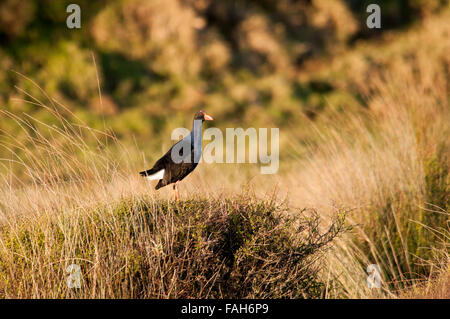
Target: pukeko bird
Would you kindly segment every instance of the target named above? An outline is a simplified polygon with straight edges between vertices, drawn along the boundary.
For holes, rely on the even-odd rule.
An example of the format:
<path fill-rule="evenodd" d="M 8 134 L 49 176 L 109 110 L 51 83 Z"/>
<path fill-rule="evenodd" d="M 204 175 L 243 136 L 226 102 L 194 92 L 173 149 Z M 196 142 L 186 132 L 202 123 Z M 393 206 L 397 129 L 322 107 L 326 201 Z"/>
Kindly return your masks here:
<path fill-rule="evenodd" d="M 174 183 L 173 188 L 175 192 L 175 199 L 179 200 L 178 183 L 195 169 L 201 157 L 202 147 L 202 123 L 206 120 L 213 120 L 213 118 L 204 111 L 201 110 L 195 114 L 194 118 L 192 131 L 184 138 L 172 146 L 167 153 L 158 160 L 156 162 L 151 169 L 140 172 L 140 175 L 149 180 L 159 180 L 155 188 L 156 190 L 169 184 Z"/>

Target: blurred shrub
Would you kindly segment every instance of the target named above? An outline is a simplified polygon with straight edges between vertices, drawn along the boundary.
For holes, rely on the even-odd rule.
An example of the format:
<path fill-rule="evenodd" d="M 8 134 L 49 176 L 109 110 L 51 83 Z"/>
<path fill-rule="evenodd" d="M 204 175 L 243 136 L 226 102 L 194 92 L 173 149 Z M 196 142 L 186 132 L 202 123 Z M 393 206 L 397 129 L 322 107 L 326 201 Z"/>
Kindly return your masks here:
<path fill-rule="evenodd" d="M 280 24 L 273 29 L 265 17 L 261 15 L 251 15 L 242 21 L 236 33 L 237 35 L 239 48 L 243 56 L 244 60 L 242 64 L 246 65 L 256 71 L 266 65 L 272 68 L 267 71 L 282 71 L 287 67 L 289 62 L 287 55 L 282 46 L 277 39 L 279 37 L 283 38 L 283 28 Z"/>
<path fill-rule="evenodd" d="M 210 38 L 211 39 L 206 39 L 205 43 L 202 46 L 200 53 L 202 57 L 203 61 L 203 68 L 206 73 L 206 75 L 214 77 L 215 76 L 222 73 L 226 70 L 231 58 L 231 51 L 227 43 L 221 40 L 219 35 L 214 33 Z"/>
<path fill-rule="evenodd" d="M 11 37 L 22 35 L 26 27 L 31 21 L 34 17 L 35 13 L 35 7 L 33 1 L 13 0 L 4 0 L 0 2 L 0 31 Z"/>
<path fill-rule="evenodd" d="M 323 39 L 324 44 L 334 46 L 337 44 L 347 43 L 345 42 L 358 31 L 358 24 L 352 13 L 343 1 L 313 0 L 312 3 L 313 5 L 311 21 L 312 26 L 316 27 L 321 31 L 320 35 Z"/>
<path fill-rule="evenodd" d="M 94 20 L 92 26 L 92 34 L 98 47 L 103 50 L 121 53 L 133 59 L 142 59 L 150 69 L 163 74 L 196 74 L 199 69 L 199 61 L 195 53 L 197 40 L 196 31 L 204 26 L 204 21 L 191 9 L 182 5 L 178 0 L 156 0 L 152 1 L 133 0 L 129 1 L 120 1 L 104 8 Z"/>
<path fill-rule="evenodd" d="M 82 29 L 70 30 L 65 27 L 66 7 L 71 1 L 33 0 L 25 1 L 7 0 L 0 3 L 0 38 L 8 40 L 0 53 L 0 102 L 3 108 L 24 112 L 36 112 L 37 107 L 18 102 L 16 98 L 29 98 L 22 92 L 16 92 L 15 85 L 39 99 L 47 99 L 35 85 L 7 71 L 13 69 L 26 75 L 59 101 L 89 118 L 91 124 L 103 123 L 103 116 L 114 115 L 117 119 L 106 119 L 106 126 L 119 126 L 123 136 L 131 136 L 132 131 L 141 140 L 148 144 L 147 132 L 152 130 L 158 137 L 167 135 L 168 123 L 174 123 L 176 118 L 185 118 L 176 125 L 191 126 L 189 114 L 203 107 L 220 118 L 223 125 L 247 122 L 253 125 L 282 126 L 299 121 L 305 116 L 316 119 L 330 109 L 357 108 L 364 92 L 365 84 L 373 70 L 389 66 L 388 52 L 369 54 L 359 52 L 347 59 L 341 58 L 346 49 L 355 44 L 355 40 L 368 35 L 377 35 L 391 27 L 405 26 L 412 21 L 419 21 L 443 8 L 449 1 L 406 0 L 402 1 L 381 1 L 383 24 L 383 30 L 368 32 L 365 26 L 367 1 L 341 0 L 284 0 L 238 1 L 150 0 L 79 1 L 82 11 Z M 125 126 L 116 124 L 122 119 L 124 123 L 131 119 L 127 109 L 133 109 L 131 117 L 139 117 L 140 124 L 126 132 Z M 96 70 L 104 98 L 102 107 L 98 93 Z M 401 48 L 390 56 L 414 53 L 409 46 L 407 52 Z M 316 74 L 323 66 L 330 67 L 334 72 Z M 324 91 L 313 83 L 325 83 L 331 89 Z M 319 60 L 328 56 L 337 57 L 331 65 L 329 59 Z M 97 70 L 94 65 L 91 52 L 96 56 Z M 438 40 L 435 45 L 443 46 L 446 42 Z M 0 129 L 10 125 L 0 123 Z M 139 132 L 135 128 L 146 128 Z"/>
<path fill-rule="evenodd" d="M 54 94 L 59 91 L 64 94 L 68 98 L 74 100 L 79 103 L 84 103 L 98 93 L 97 77 L 94 63 L 91 55 L 89 51 L 80 47 L 76 43 L 70 42 L 62 42 L 57 45 L 55 49 L 49 51 L 45 57 L 44 64 L 38 72 L 37 77 L 40 82 L 44 83 L 44 87 L 50 94 Z"/>
<path fill-rule="evenodd" d="M 102 97 L 96 96 L 92 98 L 91 99 L 89 103 L 89 108 L 92 112 L 93 114 L 98 115 L 116 115 L 118 111 L 118 107 L 117 106 L 111 98 L 107 95 L 103 95 Z"/>
<path fill-rule="evenodd" d="M 261 201 L 247 195 L 241 197 L 219 200 L 193 199 L 179 202 L 132 200 L 125 200 L 109 208 L 103 207 L 78 214 L 70 214 L 56 218 L 52 215 L 42 215 L 32 223 L 18 220 L 10 228 L 1 230 L 0 277 L 6 278 L 0 286 L 0 296 L 32 297 L 43 298 L 47 297 L 120 298 L 318 298 L 322 296 L 325 284 L 317 277 L 323 252 L 333 240 L 347 229 L 344 223 L 345 214 L 339 214 L 326 231 L 319 231 L 319 216 L 314 212 L 296 211 L 289 218 L 285 207 L 268 200 Z M 67 276 L 65 271 L 68 261 L 72 259 L 82 267 L 82 289 L 76 291 L 63 285 Z M 42 260 L 53 261 L 50 265 Z M 91 261 L 96 261 L 93 268 Z"/>

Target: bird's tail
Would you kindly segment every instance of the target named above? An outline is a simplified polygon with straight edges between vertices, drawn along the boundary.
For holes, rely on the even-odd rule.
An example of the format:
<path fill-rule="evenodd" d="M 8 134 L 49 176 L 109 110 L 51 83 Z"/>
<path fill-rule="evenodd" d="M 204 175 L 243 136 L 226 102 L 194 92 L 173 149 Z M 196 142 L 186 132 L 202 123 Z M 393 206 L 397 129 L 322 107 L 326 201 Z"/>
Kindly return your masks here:
<path fill-rule="evenodd" d="M 152 174 L 151 169 L 148 170 L 139 172 L 140 175 L 144 177 L 148 175 Z"/>
<path fill-rule="evenodd" d="M 140 172 L 139 174 L 149 180 L 158 180 L 163 178 L 165 170 L 164 169 L 158 170 L 152 169 Z"/>

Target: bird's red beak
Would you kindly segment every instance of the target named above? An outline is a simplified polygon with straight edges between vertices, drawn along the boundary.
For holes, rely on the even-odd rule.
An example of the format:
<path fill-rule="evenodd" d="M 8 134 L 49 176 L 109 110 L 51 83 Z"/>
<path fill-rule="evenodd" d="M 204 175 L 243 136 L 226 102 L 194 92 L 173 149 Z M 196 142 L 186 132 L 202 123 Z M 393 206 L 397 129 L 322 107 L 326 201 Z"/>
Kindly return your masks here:
<path fill-rule="evenodd" d="M 213 117 L 205 113 L 204 114 L 204 119 L 208 121 L 210 121 L 214 120 Z"/>

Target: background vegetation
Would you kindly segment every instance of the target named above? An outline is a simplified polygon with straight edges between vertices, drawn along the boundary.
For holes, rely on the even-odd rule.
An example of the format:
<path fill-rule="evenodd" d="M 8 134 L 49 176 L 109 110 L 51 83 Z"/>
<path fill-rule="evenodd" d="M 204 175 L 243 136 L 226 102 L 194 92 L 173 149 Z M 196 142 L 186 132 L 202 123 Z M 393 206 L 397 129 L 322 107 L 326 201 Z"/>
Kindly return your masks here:
<path fill-rule="evenodd" d="M 449 297 L 449 172 L 450 12 L 448 0 L 378 1 L 382 9 L 382 29 L 370 30 L 365 25 L 367 1 L 337 0 L 186 1 L 177 0 L 77 1 L 82 9 L 82 29 L 69 29 L 65 26 L 67 1 L 7 0 L 0 3 L 0 176 L 0 297 L 266 297 L 347 298 L 364 297 Z M 192 115 L 200 108 L 214 115 L 216 127 L 280 127 L 280 171 L 277 175 L 261 176 L 257 165 L 201 165 L 182 185 L 183 202 L 172 203 L 170 190 L 156 191 L 136 175 L 171 145 L 170 134 L 175 127 L 191 125 Z M 76 261 L 83 267 L 83 289 L 67 290 L 65 268 Z M 366 266 L 376 262 L 382 269 L 383 289 L 366 288 Z M 250 188 L 255 194 L 236 195 Z"/>

